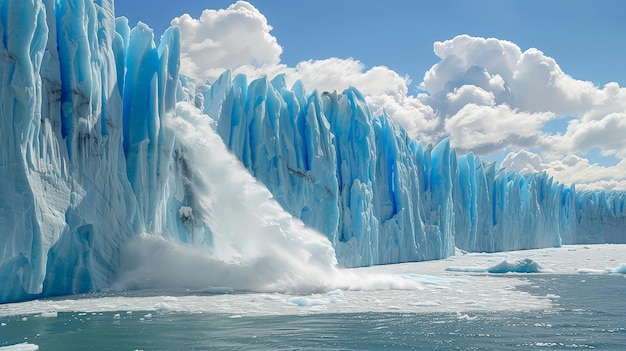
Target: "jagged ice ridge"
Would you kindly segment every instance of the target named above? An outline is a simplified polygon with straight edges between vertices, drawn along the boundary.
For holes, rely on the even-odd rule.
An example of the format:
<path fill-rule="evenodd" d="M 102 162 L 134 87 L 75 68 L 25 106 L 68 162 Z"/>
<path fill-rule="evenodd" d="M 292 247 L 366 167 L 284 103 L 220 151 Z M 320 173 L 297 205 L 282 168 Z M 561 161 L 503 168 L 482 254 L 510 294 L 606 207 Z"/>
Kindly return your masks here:
<path fill-rule="evenodd" d="M 191 157 L 195 142 L 181 139 L 166 120 L 187 111 L 186 102 L 201 110 L 227 146 L 257 180 L 263 183 L 287 212 L 328 237 L 340 264 L 347 267 L 445 258 L 453 254 L 455 246 L 468 251 L 496 251 L 558 246 L 564 243 L 626 243 L 625 192 L 576 192 L 575 187 L 558 184 L 546 173 L 523 175 L 485 164 L 473 154 L 458 156 L 447 139 L 432 147 L 411 139 L 386 116 L 373 116 L 360 92 L 354 87 L 341 92 L 307 92 L 300 81 L 288 89 L 283 76 L 248 81 L 247 77 L 226 72 L 215 82 L 199 84 L 189 77 L 179 76 L 180 42 L 178 29 L 169 28 L 156 46 L 151 29 L 141 23 L 131 30 L 125 18 L 115 19 L 112 0 L 8 0 L 0 2 L 0 72 L 3 80 L 0 86 L 0 176 L 0 302 L 107 289 L 119 273 L 122 248 L 136 237 L 149 236 L 216 250 L 221 233 L 207 203 L 206 185 Z M 325 256 L 324 244 L 309 244 L 318 249 Z"/>

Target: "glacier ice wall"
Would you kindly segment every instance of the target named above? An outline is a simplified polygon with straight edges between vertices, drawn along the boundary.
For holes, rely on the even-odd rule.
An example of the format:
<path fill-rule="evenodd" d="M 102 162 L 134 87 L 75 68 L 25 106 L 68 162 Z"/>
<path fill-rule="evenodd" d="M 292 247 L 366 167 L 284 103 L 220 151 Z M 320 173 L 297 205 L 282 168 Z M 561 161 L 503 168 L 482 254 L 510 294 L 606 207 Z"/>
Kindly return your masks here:
<path fill-rule="evenodd" d="M 111 260 L 118 248 L 115 242 L 123 242 L 125 237 L 132 234 L 137 208 L 124 172 L 125 162 L 122 144 L 121 98 L 117 92 L 116 65 L 111 47 L 117 39 L 113 24 L 113 6 L 111 2 L 59 1 L 1 1 L 0 29 L 3 34 L 0 71 L 3 78 L 1 95 L 2 123 L 0 137 L 3 141 L 0 165 L 3 178 L 2 187 L 0 240 L 3 249 L 0 258 L 0 281 L 11 281 L 0 288 L 0 301 L 19 299 L 46 291 L 50 294 L 106 288 L 117 262 Z"/>
<path fill-rule="evenodd" d="M 582 191 L 577 193 L 572 198 L 574 208 L 575 224 L 574 229 L 563 234 L 563 242 L 567 244 L 574 243 L 587 243 L 591 244 L 606 243 L 626 243 L 626 192 L 618 191 Z"/>
<path fill-rule="evenodd" d="M 558 246 L 564 243 L 625 242 L 624 192 L 576 192 L 574 188 L 557 183 L 546 173 L 524 175 L 497 168 L 494 163 L 486 164 L 472 154 L 457 156 L 446 139 L 434 146 L 425 146 L 409 138 L 404 130 L 393 125 L 387 116 L 372 116 L 362 95 L 352 87 L 339 94 L 326 92 L 307 94 L 300 81 L 287 90 L 284 75 L 270 80 L 265 76 L 248 83 L 246 76 L 225 72 L 215 83 L 199 85 L 186 79 L 186 98 L 216 120 L 218 131 L 229 148 L 255 176 L 266 184 L 280 203 L 292 214 L 326 235 L 335 246 L 339 262 L 346 267 L 443 258 L 451 255 L 455 246 L 468 251 L 489 252 Z"/>
<path fill-rule="evenodd" d="M 342 93 L 306 93 L 300 81 L 291 89 L 286 89 L 284 77 L 280 76 L 271 81 L 265 77 L 249 82 L 243 74 L 232 78 L 226 71 L 212 86 L 201 89 L 205 112 L 217 118 L 217 129 L 228 147 L 256 177 L 265 183 L 278 201 L 293 215 L 300 218 L 308 225 L 326 234 L 335 247 L 339 262 L 346 267 L 441 258 L 451 255 L 454 249 L 454 228 L 452 224 L 452 187 L 449 165 L 453 155 L 446 141 L 431 150 L 409 139 L 405 132 L 394 127 L 386 116 L 374 119 L 358 89 L 350 88 Z"/>
<path fill-rule="evenodd" d="M 2 113 L 0 135 L 3 141 L 0 163 L 0 172 L 7 181 L 0 184 L 0 241 L 2 248 L 0 255 L 0 302 L 18 300 L 34 297 L 104 289 L 108 287 L 118 268 L 120 247 L 129 239 L 146 231 L 175 233 L 188 243 L 189 237 L 177 218 L 171 221 L 174 204 L 185 200 L 182 181 L 166 175 L 179 173 L 180 159 L 171 158 L 174 149 L 173 140 L 163 135 L 161 123 L 165 110 L 173 108 L 178 81 L 178 30 L 172 29 L 164 34 L 159 47 L 155 49 L 151 30 L 141 24 L 131 32 L 124 20 L 115 21 L 112 1 L 56 0 L 0 1 L 0 29 L 3 34 L 0 69 L 3 79 L 0 96 Z"/>
<path fill-rule="evenodd" d="M 572 231 L 574 212 L 567 198 L 571 193 L 568 188 L 555 182 L 545 173 L 522 175 L 502 169 L 496 170 L 494 163 L 485 165 L 476 157 L 470 154 L 458 158 L 454 189 L 456 246 L 462 249 L 475 252 L 490 252 L 560 246 L 562 234 Z"/>
<path fill-rule="evenodd" d="M 202 152 L 191 150 L 198 140 L 186 140 L 165 121 L 177 117 L 177 102 L 187 101 L 203 111 L 228 148 L 254 176 L 270 190 L 274 198 L 287 212 L 328 237 L 342 266 L 358 266 L 444 258 L 453 254 L 455 246 L 470 251 L 496 251 L 554 246 L 564 243 L 626 243 L 626 192 L 580 192 L 556 182 L 546 174 L 523 175 L 497 168 L 471 154 L 458 157 L 447 139 L 433 146 L 413 141 L 386 116 L 373 116 L 359 90 L 351 87 L 342 92 L 307 92 L 300 81 L 288 89 L 284 76 L 249 80 L 246 76 L 225 72 L 216 82 L 203 84 L 177 73 L 180 63 L 180 40 L 177 28 L 169 28 L 156 46 L 152 31 L 142 23 L 131 29 L 124 18 L 114 19 L 112 0 L 0 0 L 0 78 L 0 175 L 4 181 L 0 185 L 0 303 L 39 297 L 106 289 L 119 273 L 124 245 L 146 235 L 179 243 L 222 250 L 225 230 L 210 190 L 201 174 Z M 306 246 L 319 247 L 322 271 L 329 270 L 328 247 L 316 239 L 306 240 L 300 233 L 283 242 L 301 242 L 297 256 L 308 256 Z M 238 232 L 238 246 L 260 241 Z M 260 223 L 274 228 L 271 218 L 287 218 L 280 211 Z M 296 259 L 281 247 L 286 260 Z"/>
<path fill-rule="evenodd" d="M 0 220 L 0 302 L 15 301 L 46 296 L 106 289 L 120 272 L 120 255 L 125 245 L 145 235 L 197 246 L 215 246 L 216 214 L 205 210 L 217 199 L 208 198 L 188 148 L 197 144 L 193 141 L 178 142 L 175 131 L 165 126 L 165 120 L 176 114 L 175 107 L 183 89 L 178 74 L 180 51 L 179 29 L 170 27 L 162 36 L 159 45 L 155 45 L 152 30 L 142 23 L 131 29 L 124 18 L 114 19 L 112 1 L 98 0 L 20 1 L 0 1 L 0 21 L 3 37 L 0 71 L 4 80 L 0 92 L 2 118 L 0 135 L 3 139 L 0 173 L 6 181 L 1 185 Z M 323 241 L 294 239 L 292 233 L 284 238 L 302 245 L 289 247 L 293 255 L 274 255 L 295 262 L 294 255 L 302 262 L 318 262 L 306 270 L 335 268 L 334 250 Z M 262 223 L 274 228 L 273 216 L 280 220 L 281 228 L 306 234 L 304 227 L 284 224 L 290 221 L 272 213 Z M 296 270 L 293 276 L 307 276 Z"/>

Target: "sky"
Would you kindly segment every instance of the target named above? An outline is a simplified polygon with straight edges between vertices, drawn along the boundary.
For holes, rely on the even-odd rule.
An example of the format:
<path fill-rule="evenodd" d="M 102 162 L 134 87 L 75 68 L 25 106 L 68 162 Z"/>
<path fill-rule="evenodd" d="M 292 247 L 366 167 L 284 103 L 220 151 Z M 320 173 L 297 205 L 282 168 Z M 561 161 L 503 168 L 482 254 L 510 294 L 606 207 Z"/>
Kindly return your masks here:
<path fill-rule="evenodd" d="M 626 54 L 626 23 L 620 16 L 626 12 L 626 2 L 565 0 L 539 1 L 488 0 L 474 1 L 457 0 L 429 1 L 397 0 L 393 1 L 321 0 L 317 1 L 253 0 L 237 3 L 221 0 L 133 0 L 115 2 L 116 16 L 126 16 L 133 27 L 139 20 L 154 28 L 156 39 L 171 23 L 180 27 L 183 50 L 181 72 L 202 79 L 213 80 L 227 68 L 250 76 L 286 74 L 289 83 L 301 78 L 308 90 L 339 90 L 353 84 L 362 91 L 375 114 L 386 113 L 418 140 L 435 143 L 448 136 L 459 153 L 473 152 L 487 161 L 498 161 L 502 166 L 524 172 L 547 171 L 564 184 L 577 183 L 578 189 L 626 189 L 626 98 L 626 70 L 622 67 Z"/>

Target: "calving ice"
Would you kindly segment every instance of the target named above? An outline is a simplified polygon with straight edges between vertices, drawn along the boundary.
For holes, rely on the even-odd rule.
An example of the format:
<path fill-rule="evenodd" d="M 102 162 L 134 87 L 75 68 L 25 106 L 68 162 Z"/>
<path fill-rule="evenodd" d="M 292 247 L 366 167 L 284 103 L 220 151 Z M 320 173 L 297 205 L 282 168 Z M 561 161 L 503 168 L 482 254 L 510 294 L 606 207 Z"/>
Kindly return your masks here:
<path fill-rule="evenodd" d="M 0 302 L 113 288 L 172 287 L 204 288 L 226 286 L 235 289 L 265 291 L 315 291 L 336 288 L 337 264 L 348 267 L 444 258 L 454 254 L 455 246 L 468 251 L 496 251 L 556 246 L 566 243 L 626 242 L 623 192 L 576 192 L 575 187 L 558 184 L 546 174 L 521 175 L 485 164 L 472 154 L 459 156 L 446 140 L 432 147 L 413 140 L 385 116 L 373 116 L 360 92 L 354 87 L 341 92 L 307 92 L 301 82 L 287 88 L 284 77 L 252 79 L 226 71 L 216 82 L 201 83 L 179 74 L 180 42 L 178 28 L 167 29 L 156 46 L 152 31 L 143 23 L 132 29 L 124 18 L 115 19 L 112 0 L 4 0 L 0 2 L 0 28 L 4 42 L 0 46 L 0 141 L 0 248 Z M 170 270 L 149 270 L 156 265 Z"/>

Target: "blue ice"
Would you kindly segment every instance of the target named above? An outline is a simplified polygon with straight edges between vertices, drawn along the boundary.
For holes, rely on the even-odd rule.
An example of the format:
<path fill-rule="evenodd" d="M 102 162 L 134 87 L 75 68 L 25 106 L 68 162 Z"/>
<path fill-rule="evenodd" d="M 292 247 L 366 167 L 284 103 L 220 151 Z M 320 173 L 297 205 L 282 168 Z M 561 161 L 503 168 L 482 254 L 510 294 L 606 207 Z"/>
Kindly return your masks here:
<path fill-rule="evenodd" d="M 0 177 L 0 302 L 107 289 L 118 274 L 121 248 L 135 237 L 152 236 L 186 245 L 217 250 L 220 218 L 214 218 L 205 203 L 212 201 L 190 156 L 194 141 L 181 142 L 163 121 L 176 114 L 177 103 L 187 101 L 209 117 L 225 145 L 290 215 L 323 234 L 333 247 L 340 265 L 350 267 L 445 258 L 454 254 L 455 246 L 467 251 L 486 252 L 547 247 L 578 243 L 626 243 L 626 193 L 615 191 L 576 191 L 575 186 L 559 184 L 546 173 L 522 175 L 485 164 L 475 154 L 457 155 L 447 139 L 431 146 L 412 139 L 386 115 L 373 116 L 363 96 L 355 86 L 340 92 L 307 92 L 301 81 L 287 88 L 285 76 L 253 79 L 226 71 L 216 82 L 197 82 L 192 78 L 179 75 L 180 39 L 177 28 L 169 28 L 156 43 L 152 29 L 141 23 L 131 29 L 124 18 L 115 19 L 113 0 L 8 0 L 0 2 L 0 76 L 4 80 L 0 86 Z M 307 251 L 314 261 L 334 262 L 326 256 Z M 295 236 L 307 247 L 306 238 Z"/>

